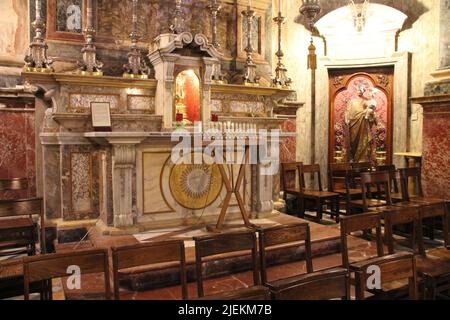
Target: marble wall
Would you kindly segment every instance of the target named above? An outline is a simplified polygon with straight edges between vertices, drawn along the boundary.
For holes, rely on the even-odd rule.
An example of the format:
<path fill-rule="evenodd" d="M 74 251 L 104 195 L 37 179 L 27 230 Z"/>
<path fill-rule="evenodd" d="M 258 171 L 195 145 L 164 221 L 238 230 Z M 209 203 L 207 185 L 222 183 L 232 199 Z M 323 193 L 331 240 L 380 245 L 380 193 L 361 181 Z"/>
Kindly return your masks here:
<path fill-rule="evenodd" d="M 450 68 L 450 0 L 441 0 L 440 29 L 440 68 Z"/>
<path fill-rule="evenodd" d="M 28 17 L 24 13 L 28 12 L 27 0 L 2 0 L 0 3 L 0 11 L 2 14 L 2 19 L 0 19 L 0 30 L 3 30 L 0 34 L 0 61 L 9 57 L 9 60 L 20 60 L 25 54 L 27 52 L 29 40 L 27 35 L 29 30 L 28 25 Z"/>
<path fill-rule="evenodd" d="M 450 114 L 449 109 L 450 99 L 447 98 L 447 107 L 428 107 L 424 114 L 423 143 L 423 184 L 424 192 L 426 196 L 444 199 L 450 199 L 450 190 L 449 186 L 450 176 Z"/>
<path fill-rule="evenodd" d="M 0 192 L 0 199 L 22 198 L 36 196 L 35 139 L 35 122 L 34 105 L 30 104 L 18 104 L 4 101 L 0 97 L 0 104 L 16 107 L 13 110 L 0 109 L 0 178 L 28 178 L 29 186 L 28 190 L 20 191 Z"/>

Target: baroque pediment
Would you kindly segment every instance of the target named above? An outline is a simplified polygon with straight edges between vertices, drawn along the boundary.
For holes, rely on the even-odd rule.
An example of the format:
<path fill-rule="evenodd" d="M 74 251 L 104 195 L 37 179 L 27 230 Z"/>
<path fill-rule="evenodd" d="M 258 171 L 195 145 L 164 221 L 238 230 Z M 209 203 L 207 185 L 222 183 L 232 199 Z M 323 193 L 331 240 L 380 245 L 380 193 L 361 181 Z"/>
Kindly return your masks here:
<path fill-rule="evenodd" d="M 185 56 L 205 56 L 219 60 L 222 58 L 222 54 L 216 49 L 212 43 L 210 43 L 206 35 L 198 33 L 194 35 L 190 32 L 184 32 L 180 34 L 164 34 L 157 37 L 154 42 L 152 52 L 150 52 L 149 57 L 153 56 L 155 54 L 161 55 L 178 54 Z"/>

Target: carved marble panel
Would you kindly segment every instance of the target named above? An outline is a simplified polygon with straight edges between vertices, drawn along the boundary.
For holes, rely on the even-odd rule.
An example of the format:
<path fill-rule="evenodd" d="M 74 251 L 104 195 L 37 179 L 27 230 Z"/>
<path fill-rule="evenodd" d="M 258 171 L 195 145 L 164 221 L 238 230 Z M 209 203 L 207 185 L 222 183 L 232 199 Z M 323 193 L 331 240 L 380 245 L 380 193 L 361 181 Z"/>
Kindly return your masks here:
<path fill-rule="evenodd" d="M 264 105 L 262 102 L 244 101 L 231 101 L 230 104 L 230 111 L 235 114 L 249 115 L 258 116 L 263 116 L 264 114 Z"/>
<path fill-rule="evenodd" d="M 81 93 L 80 94 L 76 93 L 71 93 L 69 96 L 69 109 L 90 109 L 91 102 L 110 102 L 110 109 L 118 109 L 119 107 L 120 96 L 115 94 L 106 95 Z"/>
<path fill-rule="evenodd" d="M 71 154 L 71 183 L 72 191 L 71 196 L 72 212 L 89 212 L 92 208 L 92 164 L 91 153 L 83 153 L 75 152 Z"/>
<path fill-rule="evenodd" d="M 149 113 L 154 114 L 155 112 L 155 98 L 154 96 L 134 95 L 128 95 L 127 98 L 127 109 L 129 110 L 133 110 L 146 111 Z"/>
<path fill-rule="evenodd" d="M 223 112 L 223 108 L 222 101 L 220 100 L 211 100 L 211 111 L 214 112 Z"/>

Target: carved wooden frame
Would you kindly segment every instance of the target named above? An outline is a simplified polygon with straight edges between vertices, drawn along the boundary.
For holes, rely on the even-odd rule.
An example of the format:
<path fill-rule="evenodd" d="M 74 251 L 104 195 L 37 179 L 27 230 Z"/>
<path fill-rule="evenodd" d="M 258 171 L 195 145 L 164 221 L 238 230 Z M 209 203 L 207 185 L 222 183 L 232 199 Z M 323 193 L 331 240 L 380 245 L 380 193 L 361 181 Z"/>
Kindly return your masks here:
<path fill-rule="evenodd" d="M 384 67 L 367 67 L 359 69 L 329 69 L 329 95 L 330 99 L 329 104 L 329 154 L 328 159 L 329 163 L 335 163 L 335 137 L 334 133 L 335 117 L 334 108 L 335 98 L 341 91 L 346 90 L 348 85 L 355 77 L 362 76 L 368 78 L 374 85 L 374 87 L 380 90 L 386 95 L 388 103 L 387 117 L 386 148 L 386 163 L 391 164 L 393 160 L 393 138 L 394 134 L 393 125 L 394 103 L 393 99 L 394 87 L 394 69 L 390 66 Z M 388 84 L 379 79 L 379 75 L 387 75 Z"/>

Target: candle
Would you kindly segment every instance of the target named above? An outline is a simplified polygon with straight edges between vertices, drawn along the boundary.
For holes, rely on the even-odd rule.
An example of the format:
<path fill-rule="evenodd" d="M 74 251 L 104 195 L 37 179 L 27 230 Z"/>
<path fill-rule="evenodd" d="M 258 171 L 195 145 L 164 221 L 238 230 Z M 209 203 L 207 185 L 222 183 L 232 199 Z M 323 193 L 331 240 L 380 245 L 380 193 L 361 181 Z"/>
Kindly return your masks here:
<path fill-rule="evenodd" d="M 41 2 L 40 0 L 36 0 L 35 2 L 36 14 L 36 20 L 40 20 L 41 18 Z"/>
<path fill-rule="evenodd" d="M 251 9 L 252 5 L 252 0 L 248 0 L 248 5 Z"/>
<path fill-rule="evenodd" d="M 88 28 L 93 27 L 93 9 L 92 0 L 88 0 L 87 5 L 87 26 Z"/>
<path fill-rule="evenodd" d="M 283 7 L 283 0 L 279 0 L 279 11 L 281 14 Z"/>

